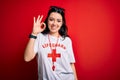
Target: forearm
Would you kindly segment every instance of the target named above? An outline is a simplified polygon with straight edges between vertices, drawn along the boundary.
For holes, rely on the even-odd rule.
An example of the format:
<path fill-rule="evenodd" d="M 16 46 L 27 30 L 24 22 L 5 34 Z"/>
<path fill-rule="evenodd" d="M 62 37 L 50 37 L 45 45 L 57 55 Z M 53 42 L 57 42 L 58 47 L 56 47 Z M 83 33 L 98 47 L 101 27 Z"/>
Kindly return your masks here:
<path fill-rule="evenodd" d="M 35 40 L 36 39 L 30 38 L 25 50 L 24 56 L 24 60 L 27 62 L 31 61 L 35 56 L 34 50 L 34 46 Z"/>
<path fill-rule="evenodd" d="M 74 64 L 75 63 L 71 63 L 71 66 L 73 70 L 75 78 L 75 80 L 78 80 L 76 70 Z"/>

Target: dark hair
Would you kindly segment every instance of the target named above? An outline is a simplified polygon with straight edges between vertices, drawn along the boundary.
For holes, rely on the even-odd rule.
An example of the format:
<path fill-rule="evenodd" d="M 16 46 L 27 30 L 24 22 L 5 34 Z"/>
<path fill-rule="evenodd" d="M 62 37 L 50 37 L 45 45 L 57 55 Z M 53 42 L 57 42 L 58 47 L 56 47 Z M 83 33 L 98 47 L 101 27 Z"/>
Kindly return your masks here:
<path fill-rule="evenodd" d="M 57 13 L 61 14 L 63 21 L 63 23 L 59 31 L 59 34 L 64 38 L 68 36 L 67 31 L 68 33 L 68 29 L 66 25 L 65 15 L 64 11 L 65 13 L 65 9 L 55 6 L 51 6 L 49 11 L 48 12 L 47 18 L 46 18 L 44 22 L 45 22 L 46 26 L 46 29 L 41 33 L 46 34 L 48 34 L 50 31 L 48 27 L 48 23 L 47 25 L 48 21 L 48 19 L 49 15 L 53 12 L 57 12 Z"/>

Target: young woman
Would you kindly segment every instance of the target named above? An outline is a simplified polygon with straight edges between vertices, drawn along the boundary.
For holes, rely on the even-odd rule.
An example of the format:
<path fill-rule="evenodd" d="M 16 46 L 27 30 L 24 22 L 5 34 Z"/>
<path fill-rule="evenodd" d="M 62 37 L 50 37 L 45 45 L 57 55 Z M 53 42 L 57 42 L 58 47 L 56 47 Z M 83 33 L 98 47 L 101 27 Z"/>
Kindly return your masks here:
<path fill-rule="evenodd" d="M 77 77 L 75 67 L 74 65 L 75 61 L 73 52 L 71 39 L 68 37 L 67 32 L 67 28 L 64 13 L 64 9 L 59 7 L 53 6 L 51 6 L 46 19 L 44 23 L 42 21 L 43 15 L 39 15 L 37 19 L 34 16 L 34 21 L 33 30 L 29 37 L 30 38 L 26 48 L 24 57 L 25 61 L 29 62 L 30 61 L 37 55 L 38 61 L 38 80 L 77 80 Z"/>

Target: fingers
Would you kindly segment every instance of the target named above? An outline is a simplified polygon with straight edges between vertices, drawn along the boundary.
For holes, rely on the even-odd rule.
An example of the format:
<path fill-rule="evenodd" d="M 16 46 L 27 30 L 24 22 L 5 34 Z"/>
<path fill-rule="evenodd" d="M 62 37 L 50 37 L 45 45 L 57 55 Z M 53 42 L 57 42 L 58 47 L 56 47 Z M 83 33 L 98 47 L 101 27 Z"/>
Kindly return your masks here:
<path fill-rule="evenodd" d="M 34 16 L 34 23 L 39 22 L 41 22 L 43 17 L 43 15 L 40 16 L 39 14 L 36 21 L 36 18 Z"/>
<path fill-rule="evenodd" d="M 39 21 L 40 15 L 38 15 L 37 21 Z"/>
<path fill-rule="evenodd" d="M 43 16 L 42 14 L 40 18 L 39 16 L 39 20 L 41 23 Z"/>
<path fill-rule="evenodd" d="M 40 16 L 40 14 L 37 19 L 38 22 L 41 22 L 43 17 L 43 15 Z"/>

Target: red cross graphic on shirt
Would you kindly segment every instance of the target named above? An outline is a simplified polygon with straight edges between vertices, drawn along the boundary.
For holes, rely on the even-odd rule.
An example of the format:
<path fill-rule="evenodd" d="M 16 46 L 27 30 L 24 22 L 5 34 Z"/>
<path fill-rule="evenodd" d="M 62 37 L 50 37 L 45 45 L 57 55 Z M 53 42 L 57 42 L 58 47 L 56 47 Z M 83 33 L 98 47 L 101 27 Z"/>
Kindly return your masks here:
<path fill-rule="evenodd" d="M 56 51 L 56 49 L 52 49 L 52 53 L 50 53 L 49 52 L 48 57 L 50 57 L 52 58 L 53 66 L 52 68 L 54 72 L 55 67 L 54 64 L 55 61 L 56 63 L 56 58 L 59 57 L 61 57 L 61 54 L 57 54 Z"/>

